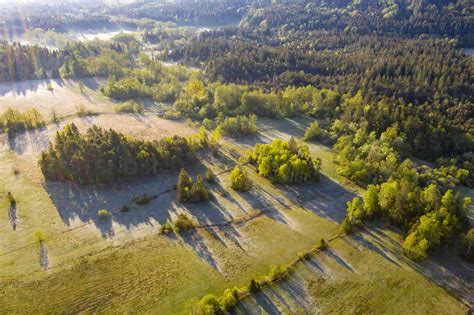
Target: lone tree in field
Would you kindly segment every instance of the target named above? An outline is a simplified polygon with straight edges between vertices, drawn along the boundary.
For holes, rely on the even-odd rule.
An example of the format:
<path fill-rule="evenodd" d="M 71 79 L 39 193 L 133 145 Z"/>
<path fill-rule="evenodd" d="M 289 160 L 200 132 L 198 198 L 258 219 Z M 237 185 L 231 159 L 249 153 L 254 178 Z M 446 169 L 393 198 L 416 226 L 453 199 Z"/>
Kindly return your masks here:
<path fill-rule="evenodd" d="M 231 173 L 231 186 L 234 190 L 241 191 L 246 191 L 250 190 L 251 186 L 251 182 L 249 178 L 248 177 L 247 173 L 238 166 L 237 165 Z"/>

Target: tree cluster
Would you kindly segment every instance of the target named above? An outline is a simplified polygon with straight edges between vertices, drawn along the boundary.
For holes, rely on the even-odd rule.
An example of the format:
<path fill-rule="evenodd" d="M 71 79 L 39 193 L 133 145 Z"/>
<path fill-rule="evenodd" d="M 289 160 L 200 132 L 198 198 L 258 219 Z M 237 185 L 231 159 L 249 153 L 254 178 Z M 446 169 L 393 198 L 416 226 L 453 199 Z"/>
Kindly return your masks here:
<path fill-rule="evenodd" d="M 91 127 L 83 136 L 74 124 L 67 124 L 62 131 L 57 132 L 54 145 L 50 143 L 50 147 L 42 153 L 39 163 L 44 176 L 50 180 L 69 180 L 83 184 L 102 183 L 110 183 L 122 178 L 152 174 L 166 170 L 176 169 L 194 162 L 194 154 L 185 138 L 176 136 L 152 142 L 131 139 L 113 130 L 105 130 L 95 126 Z"/>
<path fill-rule="evenodd" d="M 202 177 L 199 173 L 195 182 L 194 183 L 191 177 L 183 167 L 180 172 L 178 177 L 177 188 L 177 197 L 180 202 L 191 202 L 196 203 L 210 199 L 210 192 L 206 188 L 203 182 Z"/>
<path fill-rule="evenodd" d="M 22 113 L 15 109 L 9 107 L 6 111 L 0 114 L 0 130 L 9 135 L 12 135 L 18 132 L 35 129 L 45 126 L 45 122 L 42 115 L 36 109 L 32 108 L 23 113 Z"/>
<path fill-rule="evenodd" d="M 276 183 L 286 183 L 305 182 L 318 179 L 321 160 L 319 159 L 313 161 L 309 153 L 308 148 L 305 144 L 298 144 L 293 138 L 289 141 L 286 141 L 278 139 L 269 144 L 257 144 L 252 151 L 247 152 L 248 159 L 256 166 L 258 174 L 267 178 Z"/>

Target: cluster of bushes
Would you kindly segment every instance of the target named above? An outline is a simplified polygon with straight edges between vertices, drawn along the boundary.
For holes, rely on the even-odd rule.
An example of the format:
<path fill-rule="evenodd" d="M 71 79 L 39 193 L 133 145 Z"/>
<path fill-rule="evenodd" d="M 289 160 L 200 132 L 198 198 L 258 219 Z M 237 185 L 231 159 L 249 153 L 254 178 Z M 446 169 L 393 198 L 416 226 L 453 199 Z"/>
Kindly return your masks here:
<path fill-rule="evenodd" d="M 135 114 L 144 112 L 143 111 L 143 106 L 134 101 L 126 101 L 128 102 L 121 103 L 116 106 L 116 112 L 119 113 L 135 113 Z"/>
<path fill-rule="evenodd" d="M 67 124 L 62 131 L 57 132 L 54 145 L 50 144 L 49 148 L 42 152 L 39 164 L 44 175 L 47 179 L 63 181 L 68 180 L 84 184 L 99 183 L 109 183 L 121 178 L 142 175 L 153 174 L 165 170 L 175 169 L 190 164 L 195 160 L 193 152 L 185 138 L 175 136 L 152 142 L 131 139 L 113 130 L 105 130 L 95 126 L 89 129 L 86 134 L 82 135 L 74 124 Z"/>
<path fill-rule="evenodd" d="M 245 135 L 253 134 L 257 133 L 257 115 L 252 114 L 248 116 L 243 115 L 235 117 L 228 117 L 223 119 L 219 126 L 222 133 L 224 135 L 232 137 L 237 137 Z"/>
<path fill-rule="evenodd" d="M 9 135 L 13 135 L 15 133 L 27 130 L 31 130 L 45 126 L 45 122 L 40 112 L 33 108 L 26 111 L 27 112 L 22 113 L 15 109 L 9 107 L 5 112 L 0 115 L 0 130 Z"/>
<path fill-rule="evenodd" d="M 186 214 L 183 213 L 179 213 L 175 221 L 173 223 L 168 220 L 165 222 L 161 228 L 161 233 L 168 235 L 169 234 L 174 231 L 175 233 L 179 234 L 192 229 L 195 228 L 195 224 L 193 222 Z"/>
<path fill-rule="evenodd" d="M 183 167 L 180 172 L 178 177 L 177 188 L 177 197 L 180 202 L 191 202 L 196 203 L 210 199 L 210 193 L 206 188 L 203 183 L 202 177 L 199 173 L 195 182 L 194 183 L 192 179 Z"/>
<path fill-rule="evenodd" d="M 284 141 L 279 139 L 275 140 L 270 144 L 257 144 L 252 151 L 247 151 L 247 159 L 257 167 L 257 173 L 277 183 L 284 183 L 305 182 L 318 179 L 321 160 L 313 161 L 309 153 L 308 148 L 305 144 L 298 144 L 293 138 L 288 141 Z"/>

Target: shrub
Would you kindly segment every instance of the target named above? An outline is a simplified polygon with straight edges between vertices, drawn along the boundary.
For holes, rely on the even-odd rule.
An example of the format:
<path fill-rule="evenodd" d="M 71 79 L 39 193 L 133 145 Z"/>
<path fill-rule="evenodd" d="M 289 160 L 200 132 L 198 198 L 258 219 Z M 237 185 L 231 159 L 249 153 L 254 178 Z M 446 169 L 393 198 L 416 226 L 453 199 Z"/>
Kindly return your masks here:
<path fill-rule="evenodd" d="M 82 104 L 78 106 L 77 109 L 76 113 L 78 117 L 85 117 L 94 115 L 98 115 L 99 114 L 88 109 L 87 108 L 84 104 Z"/>
<path fill-rule="evenodd" d="M 45 240 L 45 235 L 43 231 L 42 230 L 38 230 L 34 233 L 34 237 L 37 241 L 41 243 L 42 242 Z"/>
<path fill-rule="evenodd" d="M 205 180 L 209 183 L 215 182 L 215 176 L 212 171 L 208 168 L 206 171 L 205 176 Z"/>
<path fill-rule="evenodd" d="M 49 91 L 53 91 L 54 90 L 51 83 L 48 83 L 47 86 L 47 90 Z"/>
<path fill-rule="evenodd" d="M 98 211 L 98 217 L 102 219 L 107 218 L 111 216 L 111 214 L 108 210 L 104 209 L 102 209 Z"/>
<path fill-rule="evenodd" d="M 166 235 L 170 234 L 173 230 L 171 222 L 168 219 L 161 227 L 161 233 Z"/>
<path fill-rule="evenodd" d="M 210 195 L 209 191 L 205 188 L 203 183 L 202 176 L 199 174 L 197 178 L 196 182 L 194 182 L 191 188 L 191 196 L 190 201 L 197 203 L 202 201 L 209 200 L 210 196 Z"/>
<path fill-rule="evenodd" d="M 351 222 L 348 218 L 345 218 L 340 225 L 341 231 L 346 234 L 351 234 L 353 231 L 353 226 Z"/>
<path fill-rule="evenodd" d="M 127 204 L 123 204 L 120 210 L 122 212 L 128 212 L 130 209 L 128 205 Z"/>
<path fill-rule="evenodd" d="M 225 311 L 229 311 L 237 305 L 239 297 L 237 288 L 234 288 L 230 289 L 226 289 L 222 295 L 219 300 L 222 307 Z"/>
<path fill-rule="evenodd" d="M 217 298 L 213 295 L 209 294 L 205 296 L 197 303 L 195 311 L 197 315 L 208 315 L 219 314 L 223 312 L 223 309 L 221 304 Z"/>
<path fill-rule="evenodd" d="M 269 273 L 268 278 L 269 283 L 285 278 L 288 274 L 288 268 L 284 266 L 272 266 Z"/>
<path fill-rule="evenodd" d="M 254 279 L 251 279 L 250 283 L 248 287 L 248 292 L 254 294 L 258 292 L 261 288 L 259 282 Z"/>
<path fill-rule="evenodd" d="M 180 213 L 174 223 L 174 231 L 179 234 L 183 232 L 191 229 L 194 228 L 194 225 L 190 218 L 185 214 L 184 213 Z"/>
<path fill-rule="evenodd" d="M 251 189 L 251 182 L 246 172 L 243 170 L 237 165 L 231 173 L 231 186 L 234 190 L 241 191 L 247 191 Z"/>
<path fill-rule="evenodd" d="M 151 198 L 146 194 L 144 194 L 140 196 L 138 195 L 133 197 L 133 201 L 138 205 L 144 205 L 148 204 L 151 200 Z"/>
<path fill-rule="evenodd" d="M 14 169 L 13 170 L 14 175 L 19 175 L 20 172 L 19 169 L 16 168 Z"/>
<path fill-rule="evenodd" d="M 143 107 L 139 104 L 133 100 L 118 104 L 116 107 L 116 112 L 119 113 L 142 113 L 143 111 Z"/>
<path fill-rule="evenodd" d="M 308 128 L 306 130 L 303 139 L 306 141 L 314 140 L 318 138 L 321 134 L 321 129 L 318 123 L 319 122 L 312 122 Z"/>
<path fill-rule="evenodd" d="M 317 249 L 322 250 L 326 249 L 328 246 L 327 242 L 322 238 L 323 239 L 320 239 L 316 247 Z"/>

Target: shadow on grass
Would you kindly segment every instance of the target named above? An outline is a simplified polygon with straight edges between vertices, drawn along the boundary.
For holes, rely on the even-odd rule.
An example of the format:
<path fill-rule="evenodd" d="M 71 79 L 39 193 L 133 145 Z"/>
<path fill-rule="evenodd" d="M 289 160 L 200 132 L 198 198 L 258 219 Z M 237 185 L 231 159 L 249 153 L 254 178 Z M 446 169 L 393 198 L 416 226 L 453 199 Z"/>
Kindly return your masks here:
<path fill-rule="evenodd" d="M 34 93 L 40 88 L 38 87 L 46 86 L 51 83 L 55 83 L 60 87 L 64 86 L 65 82 L 61 79 L 44 79 L 40 80 L 31 80 L 11 82 L 0 83 L 0 96 L 4 96 L 9 93 L 13 93 L 15 95 L 22 96 L 26 96 L 30 92 Z"/>
<path fill-rule="evenodd" d="M 290 185 L 286 185 L 282 191 L 286 194 L 287 198 L 294 201 L 304 208 L 313 212 L 319 216 L 327 219 L 336 223 L 341 223 L 345 217 L 346 213 L 346 203 L 354 198 L 356 195 L 355 193 L 347 190 L 342 186 L 330 178 L 320 174 L 320 180 L 316 182 Z"/>

